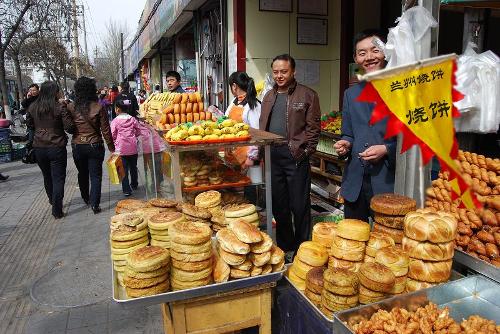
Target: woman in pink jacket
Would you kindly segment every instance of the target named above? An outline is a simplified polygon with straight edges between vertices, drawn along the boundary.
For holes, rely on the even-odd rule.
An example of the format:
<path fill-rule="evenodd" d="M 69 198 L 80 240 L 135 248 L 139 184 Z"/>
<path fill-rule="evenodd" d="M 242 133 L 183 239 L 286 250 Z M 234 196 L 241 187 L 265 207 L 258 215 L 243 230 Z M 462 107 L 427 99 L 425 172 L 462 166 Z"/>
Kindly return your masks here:
<path fill-rule="evenodd" d="M 138 156 L 137 139 L 140 135 L 140 129 L 138 119 L 128 114 L 132 107 L 131 101 L 126 99 L 117 98 L 115 101 L 115 108 L 116 116 L 111 123 L 111 130 L 116 152 L 120 154 L 125 172 L 125 176 L 122 181 L 122 190 L 125 196 L 130 196 L 132 192 L 132 189 L 136 190 L 138 186 L 138 175 L 137 162 Z M 128 175 L 130 171 L 130 183 Z"/>

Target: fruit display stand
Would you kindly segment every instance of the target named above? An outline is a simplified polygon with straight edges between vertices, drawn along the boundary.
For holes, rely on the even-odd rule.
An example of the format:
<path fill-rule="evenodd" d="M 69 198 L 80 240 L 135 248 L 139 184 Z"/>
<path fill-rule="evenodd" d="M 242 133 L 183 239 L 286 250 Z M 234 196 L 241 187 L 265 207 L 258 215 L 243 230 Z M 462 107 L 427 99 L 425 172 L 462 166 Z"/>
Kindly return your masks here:
<path fill-rule="evenodd" d="M 203 152 L 213 150 L 222 150 L 227 148 L 231 148 L 245 146 L 256 146 L 263 147 L 264 155 L 264 161 L 269 162 L 271 158 L 270 153 L 270 148 L 272 144 L 281 144 L 286 142 L 283 137 L 267 132 L 251 128 L 249 129 L 250 137 L 247 141 L 228 141 L 220 143 L 199 143 L 188 145 L 176 145 L 166 142 L 166 151 L 170 156 L 171 160 L 170 164 L 171 176 L 171 180 L 173 184 L 174 194 L 175 200 L 179 201 L 183 201 L 183 187 L 180 174 L 181 176 L 180 154 L 183 152 L 194 152 L 198 151 Z M 272 208 L 271 175 L 271 168 L 270 163 L 264 163 L 264 171 L 263 184 L 265 184 L 265 194 L 266 208 Z M 268 233 L 272 236 L 272 215 L 266 215 L 267 229 Z M 234 184 L 229 184 L 228 188 L 234 187 Z M 217 188 L 222 189 L 219 185 Z"/>

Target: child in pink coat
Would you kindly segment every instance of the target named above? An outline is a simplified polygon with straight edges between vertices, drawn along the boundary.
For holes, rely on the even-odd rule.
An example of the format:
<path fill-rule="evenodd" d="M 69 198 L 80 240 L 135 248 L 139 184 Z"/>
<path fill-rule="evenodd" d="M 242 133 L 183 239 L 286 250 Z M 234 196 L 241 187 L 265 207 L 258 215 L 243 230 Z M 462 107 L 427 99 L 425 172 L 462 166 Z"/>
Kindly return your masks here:
<path fill-rule="evenodd" d="M 116 152 L 120 154 L 125 172 L 125 176 L 122 181 L 122 190 L 125 196 L 130 196 L 132 192 L 132 189 L 136 190 L 138 186 L 138 173 L 137 164 L 138 154 L 137 139 L 141 134 L 139 123 L 137 119 L 129 114 L 132 109 L 132 104 L 130 100 L 118 98 L 115 102 L 115 108 L 116 116 L 111 123 L 111 130 Z M 131 178 L 129 183 L 129 173 Z"/>

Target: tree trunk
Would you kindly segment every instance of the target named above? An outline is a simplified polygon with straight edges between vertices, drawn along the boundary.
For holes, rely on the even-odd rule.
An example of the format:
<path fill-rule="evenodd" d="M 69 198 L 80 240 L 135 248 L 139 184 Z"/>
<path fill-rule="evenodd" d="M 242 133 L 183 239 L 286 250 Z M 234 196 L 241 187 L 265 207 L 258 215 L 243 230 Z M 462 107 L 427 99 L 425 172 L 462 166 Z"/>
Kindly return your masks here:
<path fill-rule="evenodd" d="M 23 96 L 23 92 L 24 92 L 23 88 L 22 75 L 20 63 L 18 54 L 12 54 L 12 59 L 14 63 L 16 75 L 16 83 L 18 87 L 18 100 L 22 102 Z"/>
<path fill-rule="evenodd" d="M 9 104 L 8 94 L 8 90 L 6 78 L 5 63 L 5 52 L 0 51 L 0 89 L 2 94 L 3 108 L 5 114 L 5 118 L 9 120 L 11 120 L 11 114 Z"/>

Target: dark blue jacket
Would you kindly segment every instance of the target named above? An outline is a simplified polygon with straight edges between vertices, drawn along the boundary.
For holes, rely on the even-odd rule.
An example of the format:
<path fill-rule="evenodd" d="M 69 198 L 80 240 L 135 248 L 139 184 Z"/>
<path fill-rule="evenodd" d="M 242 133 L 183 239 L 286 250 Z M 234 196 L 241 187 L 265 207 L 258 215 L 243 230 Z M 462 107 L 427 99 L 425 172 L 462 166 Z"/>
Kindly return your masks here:
<path fill-rule="evenodd" d="M 185 90 L 179 85 L 176 89 L 171 92 L 175 93 L 185 93 Z"/>
<path fill-rule="evenodd" d="M 396 144 L 396 136 L 386 141 L 384 138 L 387 121 L 386 119 L 373 125 L 369 125 L 369 121 L 373 110 L 373 104 L 369 103 L 356 101 L 365 85 L 364 81 L 351 87 L 345 91 L 343 100 L 342 123 L 342 134 L 341 138 L 350 142 L 352 146 L 348 156 L 348 161 L 344 171 L 342 182 L 341 193 L 345 200 L 352 202 L 356 201 L 360 193 L 364 175 L 370 175 L 372 188 L 374 194 L 387 193 L 392 193 L 394 189 Z M 359 158 L 359 153 L 363 152 L 371 145 L 385 144 L 388 150 L 388 154 L 376 163 L 370 163 Z"/>

